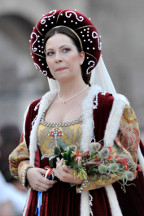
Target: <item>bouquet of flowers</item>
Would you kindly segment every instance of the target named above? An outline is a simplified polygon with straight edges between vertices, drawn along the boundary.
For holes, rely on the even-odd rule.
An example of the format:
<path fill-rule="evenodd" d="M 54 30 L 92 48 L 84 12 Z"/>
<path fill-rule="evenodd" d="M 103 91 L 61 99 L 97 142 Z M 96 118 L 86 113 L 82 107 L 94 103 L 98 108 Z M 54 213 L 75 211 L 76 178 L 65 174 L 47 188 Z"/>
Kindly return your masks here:
<path fill-rule="evenodd" d="M 56 159 L 57 157 L 65 159 L 64 160 L 64 164 L 73 169 L 74 175 L 76 178 L 78 177 L 84 180 L 88 177 L 92 179 L 98 180 L 99 182 L 104 181 L 109 181 L 112 175 L 123 181 L 119 183 L 125 191 L 125 185 L 127 185 L 127 182 L 135 179 L 137 171 L 136 170 L 137 166 L 134 162 L 131 157 L 122 151 L 122 150 L 111 147 L 102 147 L 102 145 L 98 142 L 94 142 L 89 145 L 89 151 L 84 153 L 79 151 L 77 151 L 77 147 L 75 145 L 71 146 L 69 146 L 64 143 L 60 140 L 57 140 L 57 145 L 54 150 L 54 155 L 51 155 L 49 159 L 49 165 L 52 169 L 56 167 Z"/>

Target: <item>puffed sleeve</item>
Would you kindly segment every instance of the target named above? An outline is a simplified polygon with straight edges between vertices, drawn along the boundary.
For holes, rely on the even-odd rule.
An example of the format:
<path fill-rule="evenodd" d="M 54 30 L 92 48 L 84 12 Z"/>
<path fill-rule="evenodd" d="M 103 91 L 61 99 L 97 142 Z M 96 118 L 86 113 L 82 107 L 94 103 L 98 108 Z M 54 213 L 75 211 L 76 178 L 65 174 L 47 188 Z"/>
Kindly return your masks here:
<path fill-rule="evenodd" d="M 115 140 L 115 142 L 121 144 L 131 155 L 135 163 L 136 161 L 137 163 L 137 156 L 138 146 L 140 142 L 140 135 L 138 122 L 135 114 L 132 108 L 127 105 L 126 105 L 121 119 L 120 126 L 117 136 Z"/>
<path fill-rule="evenodd" d="M 27 146 L 29 146 L 30 133 L 31 133 L 33 123 L 35 122 L 36 116 L 37 115 L 40 102 L 41 98 L 40 99 L 33 101 L 27 108 L 24 117 L 24 135 L 22 134 L 20 141 L 20 143 L 13 151 L 10 155 L 9 157 L 10 171 L 12 175 L 13 176 L 21 181 L 24 187 L 25 187 L 27 182 L 26 177 L 26 173 L 28 169 L 28 168 L 33 167 L 30 165 L 29 158 L 29 151 Z"/>
<path fill-rule="evenodd" d="M 137 162 L 137 155 L 138 147 L 140 140 L 140 135 L 139 128 L 136 116 L 132 108 L 128 105 L 126 105 L 124 109 L 123 114 L 121 118 L 119 129 L 116 137 L 114 141 L 114 144 L 112 148 L 110 149 L 112 150 L 114 154 L 119 152 L 123 152 L 129 159 L 129 161 L 134 163 L 135 165 Z M 86 190 L 85 191 L 89 190 L 98 189 L 98 188 L 106 186 L 113 183 L 118 180 L 120 180 L 122 176 L 120 175 L 116 175 L 112 174 L 109 178 L 110 179 L 103 179 L 103 181 L 100 180 L 100 178 L 98 178 L 98 174 L 96 179 L 90 179 L 92 178 L 88 176 L 88 179 L 84 183 L 82 186 L 82 190 Z M 81 187 L 77 186 L 77 192 L 81 191 Z M 133 169 L 134 176 L 136 177 L 136 169 Z M 99 177 L 101 177 L 100 174 Z"/>
<path fill-rule="evenodd" d="M 11 175 L 16 178 L 21 180 L 21 177 L 20 172 L 21 174 L 24 167 L 23 166 L 27 165 L 25 164 L 29 165 L 29 155 L 27 147 L 24 143 L 25 142 L 21 142 L 12 152 L 9 156 L 9 162 Z"/>

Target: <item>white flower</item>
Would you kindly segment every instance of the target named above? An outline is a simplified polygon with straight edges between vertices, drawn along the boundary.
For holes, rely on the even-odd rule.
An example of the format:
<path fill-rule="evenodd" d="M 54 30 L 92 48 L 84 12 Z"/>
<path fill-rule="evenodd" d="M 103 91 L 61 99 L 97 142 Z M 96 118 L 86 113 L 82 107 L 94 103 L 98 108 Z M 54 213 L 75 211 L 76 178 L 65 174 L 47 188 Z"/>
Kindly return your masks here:
<path fill-rule="evenodd" d="M 104 148 L 100 150 L 99 153 L 99 157 L 102 159 L 106 159 L 108 157 L 109 153 L 109 149 L 108 148 Z"/>
<path fill-rule="evenodd" d="M 106 165 L 102 164 L 101 163 L 98 167 L 98 169 L 101 174 L 105 174 L 107 172 L 107 168 Z"/>
<path fill-rule="evenodd" d="M 98 142 L 92 142 L 89 147 L 89 151 L 90 153 L 94 153 L 98 152 L 101 147 L 101 144 Z"/>
<path fill-rule="evenodd" d="M 119 167 L 117 163 L 111 163 L 108 168 L 109 168 L 109 171 L 112 172 L 117 172 L 119 168 Z"/>
<path fill-rule="evenodd" d="M 127 181 L 131 181 L 135 179 L 135 176 L 133 172 L 129 171 L 125 171 L 123 174 L 123 176 Z"/>

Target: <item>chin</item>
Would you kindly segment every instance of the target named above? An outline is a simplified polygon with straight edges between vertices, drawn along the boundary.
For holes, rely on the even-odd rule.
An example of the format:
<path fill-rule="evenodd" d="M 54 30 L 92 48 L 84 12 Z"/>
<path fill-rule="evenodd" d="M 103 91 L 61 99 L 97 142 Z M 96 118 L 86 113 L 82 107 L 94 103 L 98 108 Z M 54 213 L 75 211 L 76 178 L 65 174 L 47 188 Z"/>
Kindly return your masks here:
<path fill-rule="evenodd" d="M 59 74 L 55 74 L 53 75 L 54 77 L 57 81 L 68 80 L 72 78 L 73 77 L 69 75 L 71 74 L 65 73 L 61 73 Z"/>

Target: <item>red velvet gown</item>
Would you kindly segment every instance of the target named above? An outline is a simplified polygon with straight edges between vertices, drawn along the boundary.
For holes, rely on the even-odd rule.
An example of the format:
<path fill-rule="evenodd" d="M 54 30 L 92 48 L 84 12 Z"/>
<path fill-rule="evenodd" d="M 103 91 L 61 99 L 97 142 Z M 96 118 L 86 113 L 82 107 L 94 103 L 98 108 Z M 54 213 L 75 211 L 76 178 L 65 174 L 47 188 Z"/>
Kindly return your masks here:
<path fill-rule="evenodd" d="M 69 183 L 65 183 L 58 181 L 54 186 L 42 195 L 41 216 L 80 216 L 81 206 L 80 207 L 81 199 L 81 194 L 77 193 L 75 186 L 71 187 Z M 120 208 L 123 216 L 144 216 L 144 179 L 142 171 L 139 171 L 136 179 L 127 186 L 126 187 L 126 193 L 124 193 L 118 181 L 112 184 L 115 191 Z M 103 139 L 106 127 L 107 122 L 110 114 L 113 102 L 113 97 L 109 94 L 99 94 L 98 99 L 98 108 L 95 108 L 93 113 L 94 127 L 94 134 L 97 141 Z M 116 216 L 118 215 L 112 215 L 112 210 L 110 206 L 110 202 L 104 187 L 98 189 L 94 188 L 88 192 L 90 192 L 89 198 L 90 210 L 90 216 Z M 138 141 L 136 141 L 137 145 L 133 145 L 132 136 L 136 137 L 138 136 L 136 128 L 132 123 L 132 119 L 136 122 L 136 118 L 131 118 L 133 116 L 133 112 L 127 110 L 121 120 L 120 129 L 118 130 L 117 139 L 120 141 L 124 148 L 127 148 L 127 144 L 132 144 L 134 148 L 132 152 L 130 152 L 134 159 L 136 160 Z M 10 157 L 10 166 L 11 172 L 15 177 L 19 177 L 21 180 L 21 170 L 23 170 L 24 165 L 25 161 L 29 162 L 29 153 L 26 146 L 23 143 L 23 138 L 20 145 L 13 152 Z M 26 128 L 24 137 L 25 136 L 26 143 L 30 143 L 30 133 L 32 129 L 33 122 L 37 114 L 40 100 L 37 100 L 31 104 L 26 119 L 25 128 Z M 38 144 L 38 148 L 35 154 L 35 159 L 34 163 L 36 167 L 45 167 L 48 163 L 48 159 L 41 160 L 42 155 L 49 152 L 45 151 L 47 143 L 49 143 L 51 150 L 53 143 L 44 141 L 44 139 L 39 139 Z M 37 199 L 37 192 L 31 189 L 30 195 L 24 215 L 28 216 L 32 216 L 37 215 L 36 211 Z M 80 140 L 82 134 L 77 131 L 77 135 L 76 136 L 78 140 L 77 144 L 79 145 Z M 144 156 L 144 148 L 142 143 L 140 141 L 140 147 Z M 37 132 L 36 136 L 42 138 L 43 134 L 47 134 Z M 45 145 L 42 149 L 40 143 L 41 142 L 45 143 Z M 132 129 L 134 131 L 131 133 L 127 132 Z M 88 132 L 92 128 L 87 128 Z M 68 137 L 72 139 L 73 135 Z M 51 134 L 47 133 L 48 137 Z M 76 138 L 71 144 L 76 141 Z M 124 136 L 121 134 L 124 132 Z M 19 174 L 18 171 L 18 166 L 19 168 Z"/>

